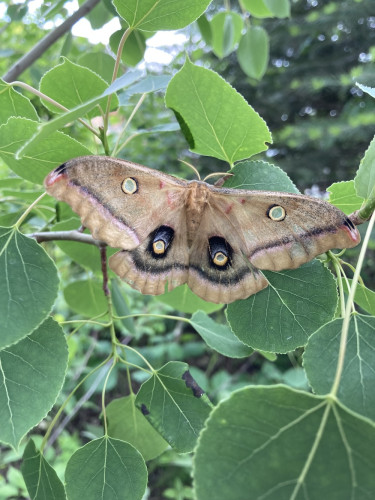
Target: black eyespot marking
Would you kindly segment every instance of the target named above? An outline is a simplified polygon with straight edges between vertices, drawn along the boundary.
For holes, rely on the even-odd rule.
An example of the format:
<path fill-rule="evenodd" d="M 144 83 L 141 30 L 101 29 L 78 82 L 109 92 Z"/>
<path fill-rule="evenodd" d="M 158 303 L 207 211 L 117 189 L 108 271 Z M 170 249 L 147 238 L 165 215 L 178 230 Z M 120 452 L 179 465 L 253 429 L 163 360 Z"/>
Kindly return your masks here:
<path fill-rule="evenodd" d="M 55 173 L 60 174 L 64 173 L 67 167 L 66 163 L 63 163 L 54 170 Z"/>
<path fill-rule="evenodd" d="M 347 217 L 344 221 L 344 225 L 346 225 L 350 230 L 354 230 L 355 228 L 355 226 L 352 221 L 348 218 Z"/>
<path fill-rule="evenodd" d="M 127 177 L 129 178 L 126 178 L 122 181 L 121 186 L 122 191 L 126 194 L 135 194 L 138 190 L 138 180 L 132 177 Z"/>
<path fill-rule="evenodd" d="M 208 251 L 209 255 L 209 260 L 212 266 L 216 269 L 220 270 L 224 270 L 228 268 L 231 264 L 232 257 L 233 251 L 229 244 L 224 238 L 215 236 L 210 238 L 209 239 Z"/>
<path fill-rule="evenodd" d="M 276 204 L 272 204 L 268 209 L 266 213 L 268 217 L 272 220 L 276 221 L 280 221 L 284 220 L 286 216 L 286 213 L 285 209 L 281 206 Z"/>
<path fill-rule="evenodd" d="M 147 250 L 154 258 L 158 259 L 166 257 L 171 246 L 174 236 L 174 231 L 171 227 L 167 226 L 161 226 L 150 234 L 150 239 Z"/>

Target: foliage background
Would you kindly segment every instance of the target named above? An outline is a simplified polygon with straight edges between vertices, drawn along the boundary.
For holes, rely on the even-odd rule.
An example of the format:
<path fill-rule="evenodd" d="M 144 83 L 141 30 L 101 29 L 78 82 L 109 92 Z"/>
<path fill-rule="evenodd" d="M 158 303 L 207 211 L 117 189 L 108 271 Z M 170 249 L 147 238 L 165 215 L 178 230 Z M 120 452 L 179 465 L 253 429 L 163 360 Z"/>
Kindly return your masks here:
<path fill-rule="evenodd" d="M 174 54 L 172 61 L 167 67 L 154 62 L 147 68 L 155 74 L 172 75 L 182 66 L 187 51 L 192 61 L 214 69 L 235 87 L 254 107 L 266 121 L 273 135 L 273 146 L 256 159 L 270 160 L 285 169 L 301 190 L 317 185 L 323 190 L 333 182 L 352 178 L 372 137 L 375 119 L 374 101 L 354 85 L 355 80 L 374 87 L 375 21 L 371 0 L 357 1 L 299 0 L 291 3 L 291 19 L 251 19 L 254 25 L 263 27 L 270 36 L 270 55 L 268 68 L 260 81 L 246 75 L 239 66 L 236 50 L 221 58 L 217 57 L 195 23 L 184 30 L 187 36 L 186 46 L 170 46 L 166 49 Z M 308 384 L 301 363 L 301 349 L 289 355 L 280 355 L 274 363 L 255 353 L 245 360 L 230 359 L 210 350 L 184 321 L 165 320 L 146 317 L 137 321 L 137 327 L 131 322 L 116 325 L 126 340 L 131 333 L 137 339 L 140 352 L 156 366 L 161 366 L 171 359 L 184 361 L 190 365 L 192 374 L 214 403 L 229 395 L 233 390 L 252 384 L 270 384 L 281 382 L 293 387 L 308 390 Z M 7 8 L 1 29 L 1 46 L 0 73 L 4 75 L 15 61 L 37 43 L 44 34 L 68 15 L 65 2 L 46 2 L 32 14 L 27 5 L 2 2 Z M 62 476 L 67 459 L 79 446 L 102 433 L 100 418 L 100 392 L 104 378 L 87 380 L 66 408 L 66 419 L 52 440 L 57 446 L 48 449 L 46 457 Z M 143 133 L 134 138 L 121 153 L 122 157 L 171 173 L 178 173 L 185 178 L 191 176 L 190 170 L 176 161 L 181 155 L 193 162 L 202 175 L 227 169 L 223 162 L 190 153 L 183 135 L 174 131 L 167 133 Z M 191 456 L 168 451 L 150 464 L 150 498 L 192 498 L 191 476 Z M 62 402 L 78 378 L 103 360 L 110 351 L 109 335 L 91 326 L 84 326 L 80 335 L 70 337 L 69 344 L 71 361 L 66 385 L 58 403 Z M 88 53 L 101 54 L 108 50 L 101 45 L 92 45 L 83 37 L 73 37 L 69 32 L 45 52 L 20 78 L 34 87 L 38 87 L 41 76 L 65 56 L 74 62 L 82 62 Z M 75 297 L 69 295 L 68 284 L 80 280 L 89 281 L 94 274 L 73 262 L 57 247 L 52 253 L 58 260 L 65 296 L 61 294 L 55 309 L 57 317 L 77 318 L 82 311 L 74 309 Z M 148 129 L 154 126 L 174 122 L 173 113 L 165 108 L 162 92 L 149 94 L 131 124 L 131 132 Z M 26 492 L 17 462 L 21 455 L 4 447 L 1 451 L 1 464 L 5 486 L 0 494 L 0 498 L 25 497 Z M 127 297 L 127 306 L 130 311 L 172 313 L 173 308 L 149 297 L 130 291 Z M 126 394 L 126 373 L 117 367 L 112 373 L 108 384 L 109 400 Z M 110 2 L 101 2 L 88 16 L 91 25 L 97 29 L 114 15 Z M 67 130 L 86 146 L 93 147 L 93 137 L 75 122 Z M 115 138 L 127 120 L 126 112 L 113 117 L 111 133 Z M 34 96 L 32 102 L 42 118 L 47 119 L 53 114 Z M 224 8 L 221 2 L 213 2 L 206 13 L 209 19 Z M 32 432 L 37 445 L 44 430 L 43 423 Z M 9 171 L 5 164 L 0 164 L 0 177 L 8 179 Z M 135 388 L 143 382 L 142 373 L 134 373 Z M 372 277 L 373 259 L 370 255 L 366 274 Z M 129 104 L 133 107 L 139 98 L 137 94 L 129 97 Z M 230 9 L 240 13 L 242 8 L 233 1 Z M 223 311 L 218 311 L 216 320 L 224 319 Z M 30 227 L 39 225 L 39 220 L 30 220 Z M 31 188 L 26 182 L 23 189 Z"/>

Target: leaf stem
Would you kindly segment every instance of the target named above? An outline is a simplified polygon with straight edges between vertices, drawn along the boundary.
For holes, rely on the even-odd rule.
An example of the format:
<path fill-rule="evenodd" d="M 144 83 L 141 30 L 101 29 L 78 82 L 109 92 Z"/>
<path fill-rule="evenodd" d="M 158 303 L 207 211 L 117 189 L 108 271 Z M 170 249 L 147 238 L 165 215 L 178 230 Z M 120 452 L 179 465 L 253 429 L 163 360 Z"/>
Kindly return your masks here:
<path fill-rule="evenodd" d="M 340 381 L 344 366 L 344 361 L 350 320 L 351 318 L 351 311 L 353 306 L 356 289 L 360 274 L 363 264 L 365 255 L 375 221 L 375 212 L 373 212 L 367 228 L 366 234 L 361 248 L 351 286 L 349 290 L 348 298 L 346 304 L 345 313 L 342 326 L 338 359 L 335 377 L 330 392 L 333 397 L 336 397 L 339 387 Z"/>
<path fill-rule="evenodd" d="M 31 86 L 23 82 L 19 81 L 16 81 L 11 83 L 12 86 L 18 86 L 32 93 L 37 96 L 41 99 L 46 101 L 52 104 L 60 109 L 65 112 L 69 112 L 70 110 L 53 99 L 45 94 L 44 94 Z M 100 133 L 84 120 L 78 117 L 78 121 L 82 124 L 88 129 L 95 135 L 100 138 Z"/>
<path fill-rule="evenodd" d="M 44 196 L 47 194 L 44 192 L 29 206 L 17 221 L 14 225 L 14 228 L 18 230 L 19 226 L 20 226 L 27 216 Z"/>
<path fill-rule="evenodd" d="M 61 406 L 52 420 L 47 430 L 45 435 L 44 435 L 42 443 L 40 447 L 40 451 L 42 452 L 53 429 L 55 425 L 61 414 L 70 400 L 82 384 L 94 373 L 107 363 L 111 358 L 109 355 L 104 361 L 97 366 L 87 374 L 85 376 L 75 387 L 67 397 L 64 402 Z"/>

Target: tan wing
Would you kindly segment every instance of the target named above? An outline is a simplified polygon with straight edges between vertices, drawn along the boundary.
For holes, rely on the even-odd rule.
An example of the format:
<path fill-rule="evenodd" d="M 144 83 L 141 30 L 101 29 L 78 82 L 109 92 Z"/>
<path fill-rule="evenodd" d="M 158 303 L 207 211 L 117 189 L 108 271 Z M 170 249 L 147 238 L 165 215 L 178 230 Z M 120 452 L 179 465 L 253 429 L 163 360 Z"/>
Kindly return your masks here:
<path fill-rule="evenodd" d="M 244 253 L 246 248 L 235 227 L 223 219 L 220 212 L 209 204 L 205 210 L 196 236 L 190 249 L 188 285 L 197 295 L 209 301 L 217 303 L 230 303 L 239 299 L 244 299 L 266 287 L 268 282 L 264 275 L 249 262 Z M 215 263 L 215 255 L 221 254 L 227 257 L 227 261 Z"/>
<path fill-rule="evenodd" d="M 136 247 L 142 243 L 152 230 L 164 223 L 166 213 L 181 208 L 186 182 L 137 164 L 118 159 L 101 156 L 88 156 L 72 159 L 51 172 L 45 179 L 45 186 L 48 193 L 60 200 L 67 202 L 81 218 L 84 225 L 89 228 L 93 236 L 116 248 L 131 249 Z M 127 186 L 122 183 L 127 179 L 132 179 Z M 130 192 L 132 187 L 136 188 L 134 192 Z"/>
<path fill-rule="evenodd" d="M 109 262 L 112 269 L 135 288 L 147 294 L 159 294 L 187 281 L 188 255 L 186 237 L 185 192 L 186 182 L 137 164 L 117 159 L 98 156 L 88 156 L 70 160 L 50 173 L 45 180 L 45 186 L 48 193 L 60 200 L 67 202 L 80 216 L 83 224 L 89 228 L 94 238 L 101 240 L 113 247 L 131 251 L 122 251 L 112 256 Z M 164 253 L 153 253 L 153 239 L 160 237 L 168 240 Z"/>
<path fill-rule="evenodd" d="M 220 214 L 221 224 L 221 235 L 232 245 L 233 238 L 241 241 L 241 248 L 252 265 L 259 269 L 276 271 L 296 268 L 309 261 L 318 255 L 334 248 L 348 248 L 356 246 L 360 241 L 360 236 L 357 229 L 344 213 L 332 205 L 324 201 L 303 195 L 275 192 L 251 191 L 213 188 L 210 204 L 215 212 Z"/>

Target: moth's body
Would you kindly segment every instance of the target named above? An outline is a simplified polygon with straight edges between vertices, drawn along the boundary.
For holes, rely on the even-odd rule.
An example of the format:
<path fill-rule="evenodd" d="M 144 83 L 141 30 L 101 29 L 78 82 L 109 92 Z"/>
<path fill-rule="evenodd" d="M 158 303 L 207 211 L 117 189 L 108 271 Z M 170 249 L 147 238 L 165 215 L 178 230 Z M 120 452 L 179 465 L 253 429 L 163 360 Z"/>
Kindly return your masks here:
<path fill-rule="evenodd" d="M 65 201 L 81 216 L 83 224 L 90 229 L 94 237 L 122 250 L 110 258 L 110 267 L 133 287 L 147 294 L 160 294 L 186 282 L 197 295 L 214 302 L 229 302 L 246 297 L 266 287 L 269 283 L 259 269 L 275 271 L 296 268 L 329 249 L 355 246 L 360 240 L 358 232 L 350 220 L 339 210 L 327 203 L 306 196 L 285 193 L 219 188 L 197 180 L 185 181 L 134 163 L 112 158 L 91 156 L 71 160 L 50 173 L 45 182 L 47 191 L 58 199 Z"/>

